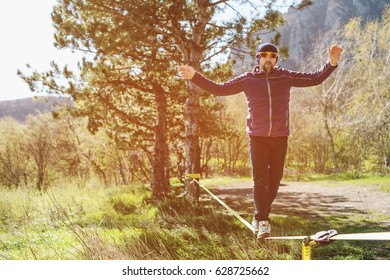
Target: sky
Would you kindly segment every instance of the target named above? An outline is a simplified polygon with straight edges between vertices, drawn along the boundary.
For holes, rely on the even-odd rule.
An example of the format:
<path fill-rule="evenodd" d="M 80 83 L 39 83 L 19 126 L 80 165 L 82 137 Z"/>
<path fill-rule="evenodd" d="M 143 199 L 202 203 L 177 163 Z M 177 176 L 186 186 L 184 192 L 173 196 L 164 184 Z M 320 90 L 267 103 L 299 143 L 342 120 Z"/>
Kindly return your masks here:
<path fill-rule="evenodd" d="M 32 97 L 38 94 L 31 92 L 28 86 L 17 74 L 18 69 L 26 73 L 26 64 L 30 64 L 32 68 L 42 72 L 50 69 L 50 63 L 53 59 L 60 65 L 76 65 L 79 57 L 68 50 L 59 50 L 54 47 L 54 28 L 51 19 L 51 13 L 56 0 L 0 0 L 0 34 L 1 38 L 0 45 L 0 101 L 18 99 Z"/>
<path fill-rule="evenodd" d="M 50 62 L 54 61 L 61 66 L 67 65 L 74 69 L 81 58 L 81 54 L 73 53 L 69 50 L 59 50 L 54 47 L 54 28 L 51 19 L 51 12 L 57 0 L 0 0 L 0 101 L 20 99 L 30 97 L 38 94 L 31 92 L 28 86 L 17 74 L 18 69 L 25 73 L 29 73 L 25 65 L 28 64 L 39 72 L 43 72 L 50 69 Z M 287 0 L 279 0 L 282 2 Z"/>

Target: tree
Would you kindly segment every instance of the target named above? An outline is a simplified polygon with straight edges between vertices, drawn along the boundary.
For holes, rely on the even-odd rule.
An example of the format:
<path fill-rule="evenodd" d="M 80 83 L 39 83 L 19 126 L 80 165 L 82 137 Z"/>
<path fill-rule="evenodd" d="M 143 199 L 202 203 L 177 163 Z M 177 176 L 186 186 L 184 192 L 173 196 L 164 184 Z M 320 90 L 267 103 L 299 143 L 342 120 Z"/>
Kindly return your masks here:
<path fill-rule="evenodd" d="M 52 165 L 54 157 L 53 156 L 53 150 L 56 134 L 56 127 L 50 120 L 51 116 L 43 114 L 35 117 L 32 116 L 27 119 L 27 134 L 28 140 L 27 146 L 28 152 L 31 156 L 33 163 L 33 169 L 35 170 L 36 178 L 36 186 L 39 191 L 45 190 L 47 187 L 47 182 L 49 178 L 49 167 Z"/>
<path fill-rule="evenodd" d="M 116 143 L 126 149 L 136 149 L 144 151 L 147 155 L 151 154 L 152 176 L 151 182 L 154 195 L 159 196 L 167 192 L 167 126 L 167 119 L 171 119 L 175 113 L 168 104 L 176 100 L 181 101 L 184 84 L 175 79 L 175 66 L 181 63 L 188 63 L 201 70 L 202 64 L 223 53 L 227 53 L 231 45 L 250 40 L 252 33 L 264 28 L 271 29 L 277 27 L 283 20 L 279 13 L 272 10 L 273 1 L 229 0 L 220 1 L 202 0 L 187 1 L 183 0 L 175 1 L 171 0 L 157 1 L 131 0 L 124 1 L 112 0 L 105 1 L 71 0 L 61 0 L 55 8 L 52 16 L 56 32 L 56 47 L 85 51 L 85 58 L 79 67 L 80 75 L 76 75 L 66 67 L 61 69 L 53 62 L 53 70 L 46 73 L 33 72 L 30 76 L 21 75 L 35 91 L 41 82 L 50 93 L 70 95 L 75 101 L 76 109 L 72 110 L 72 115 L 89 116 L 89 128 L 92 132 L 103 127 Z M 187 82 L 187 94 L 185 104 L 185 173 L 200 173 L 199 123 L 200 89 Z M 238 5 L 245 5 L 254 11 L 249 16 L 240 13 Z M 233 11 L 233 15 L 222 20 L 218 18 L 228 10 Z M 262 9 L 255 9 L 261 4 L 266 4 L 266 16 L 261 15 Z M 62 77 L 69 81 L 69 85 L 62 85 L 58 79 Z M 153 151 L 148 149 L 153 142 Z"/>
<path fill-rule="evenodd" d="M 364 23 L 358 18 L 353 19 L 333 38 L 322 37 L 316 42 L 317 47 L 309 58 L 310 68 L 320 67 L 326 60 L 326 50 L 332 42 L 336 41 L 346 50 L 340 62 L 337 70 L 319 87 L 304 89 L 302 94 L 294 95 L 291 108 L 292 132 L 289 144 L 291 151 L 288 156 L 288 164 L 300 162 L 301 166 L 310 169 L 310 166 L 315 166 L 315 171 L 337 171 L 354 170 L 368 172 L 384 171 L 385 160 L 389 154 L 390 140 L 389 126 L 390 104 L 388 79 L 390 75 L 389 68 L 389 17 L 389 9 L 385 9 L 381 21 L 368 21 Z M 326 167 L 328 162 L 334 166 L 330 169 Z M 327 145 L 323 145 L 326 138 Z"/>
<path fill-rule="evenodd" d="M 358 150 L 361 156 L 363 167 L 365 162 L 370 161 L 373 166 L 383 166 L 385 158 L 389 157 L 390 151 L 390 89 L 388 81 L 390 76 L 390 51 L 388 47 L 390 43 L 389 33 L 390 31 L 390 6 L 384 10 L 381 20 L 369 21 L 363 25 L 359 18 L 353 19 L 345 26 L 342 43 L 351 50 L 347 66 L 351 69 L 350 74 L 344 82 L 349 86 L 345 94 L 349 99 L 345 107 L 346 117 L 343 124 L 352 132 L 350 134 L 355 141 L 352 145 Z M 368 171 L 378 171 L 378 167 L 376 170 L 365 170 Z"/>
<path fill-rule="evenodd" d="M 0 133 L 2 136 L 0 140 L 0 183 L 6 186 L 13 186 L 18 187 L 23 184 L 26 185 L 28 180 L 29 174 L 28 170 L 30 163 L 30 158 L 26 148 L 28 141 L 25 134 L 26 130 L 25 126 L 17 123 L 17 122 L 10 118 L 5 118 L 0 121 Z"/>
<path fill-rule="evenodd" d="M 159 38 L 157 33 L 150 33 L 151 27 L 142 22 L 143 29 L 133 22 L 142 14 L 148 16 L 149 23 L 153 25 L 152 12 L 157 11 L 159 6 L 157 2 L 131 1 L 59 1 L 53 12 L 53 21 L 57 30 L 56 36 L 56 46 L 60 48 L 71 48 L 89 53 L 79 65 L 79 77 L 67 68 L 61 69 L 53 62 L 51 71 L 44 73 L 33 72 L 30 76 L 21 75 L 30 85 L 33 90 L 38 90 L 41 82 L 46 91 L 52 94 L 69 95 L 75 100 L 76 107 L 69 110 L 73 116 L 87 116 L 89 120 L 88 127 L 91 132 L 95 132 L 102 127 L 121 149 L 140 150 L 147 154 L 153 169 L 151 182 L 153 193 L 157 196 L 167 192 L 166 166 L 167 150 L 167 98 L 176 92 L 178 82 L 173 78 L 175 70 L 171 65 L 173 56 L 167 59 L 164 51 L 160 50 L 159 45 L 164 46 L 164 38 Z M 66 78 L 70 84 L 64 86 L 58 78 Z M 153 150 L 148 149 L 153 142 Z"/>
<path fill-rule="evenodd" d="M 284 21 L 280 14 L 272 9 L 273 2 L 244 0 L 231 1 L 227 0 L 216 1 L 208 0 L 201 0 L 189 1 L 182 0 L 178 1 L 164 1 L 167 5 L 161 9 L 166 9 L 163 15 L 169 15 L 158 19 L 164 26 L 172 42 L 181 55 L 180 63 L 188 64 L 196 69 L 207 68 L 212 58 L 229 51 L 230 47 L 243 45 L 246 41 L 249 45 L 253 44 L 254 34 L 260 30 L 265 29 L 273 30 Z M 200 106 L 200 89 L 191 83 L 187 82 L 187 96 L 185 106 L 185 148 L 186 152 L 185 173 L 201 173 L 200 166 L 199 126 Z M 193 197 L 198 193 L 198 189 L 192 189 L 190 184 L 186 184 L 186 193 Z M 265 16 L 261 15 L 256 7 L 262 6 L 266 4 Z M 221 20 L 220 17 L 229 10 L 234 12 L 231 16 Z M 247 8 L 254 11 L 249 15 L 245 15 L 240 12 Z M 308 5 L 310 1 L 301 1 L 302 7 Z"/>

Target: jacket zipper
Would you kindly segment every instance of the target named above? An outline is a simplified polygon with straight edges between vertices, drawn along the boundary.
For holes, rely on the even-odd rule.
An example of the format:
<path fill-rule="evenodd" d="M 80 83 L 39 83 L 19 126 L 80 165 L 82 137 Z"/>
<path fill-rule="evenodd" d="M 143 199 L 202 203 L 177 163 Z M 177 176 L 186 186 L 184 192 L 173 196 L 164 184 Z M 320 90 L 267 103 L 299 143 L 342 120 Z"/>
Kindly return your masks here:
<path fill-rule="evenodd" d="M 270 121 L 269 126 L 269 131 L 268 136 L 272 135 L 271 134 L 272 128 L 272 99 L 270 85 L 268 77 L 268 73 L 266 73 L 266 79 L 268 91 L 269 103 L 269 120 L 270 118 L 269 123 Z"/>
<path fill-rule="evenodd" d="M 289 118 L 289 111 L 287 108 L 286 113 L 286 126 L 285 124 L 286 130 L 288 128 Z"/>

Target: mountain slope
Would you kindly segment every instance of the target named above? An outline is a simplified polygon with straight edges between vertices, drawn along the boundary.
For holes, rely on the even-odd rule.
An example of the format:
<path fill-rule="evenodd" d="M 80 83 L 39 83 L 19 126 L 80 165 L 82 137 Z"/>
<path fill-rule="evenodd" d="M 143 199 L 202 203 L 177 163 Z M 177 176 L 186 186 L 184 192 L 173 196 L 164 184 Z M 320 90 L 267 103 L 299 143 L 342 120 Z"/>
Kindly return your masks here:
<path fill-rule="evenodd" d="M 49 112 L 53 110 L 53 106 L 57 104 L 67 104 L 70 102 L 69 99 L 57 97 L 49 97 L 44 100 L 31 98 L 27 98 L 14 100 L 4 101 L 0 101 L 0 118 L 7 117 L 11 117 L 19 121 L 25 121 L 28 115 L 35 115 L 39 113 Z"/>

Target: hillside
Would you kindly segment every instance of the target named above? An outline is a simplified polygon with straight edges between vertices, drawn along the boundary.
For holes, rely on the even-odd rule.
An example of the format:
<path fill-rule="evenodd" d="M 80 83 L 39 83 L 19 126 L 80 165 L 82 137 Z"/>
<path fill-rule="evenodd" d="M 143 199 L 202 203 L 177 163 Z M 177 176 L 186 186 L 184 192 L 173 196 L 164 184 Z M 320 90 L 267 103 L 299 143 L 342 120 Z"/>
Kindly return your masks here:
<path fill-rule="evenodd" d="M 35 115 L 39 113 L 49 112 L 53 110 L 56 105 L 61 104 L 65 104 L 69 103 L 69 99 L 57 97 L 49 97 L 43 99 L 27 98 L 5 101 L 0 101 L 0 118 L 7 117 L 11 117 L 17 120 L 22 122 L 26 120 L 29 115 Z"/>

